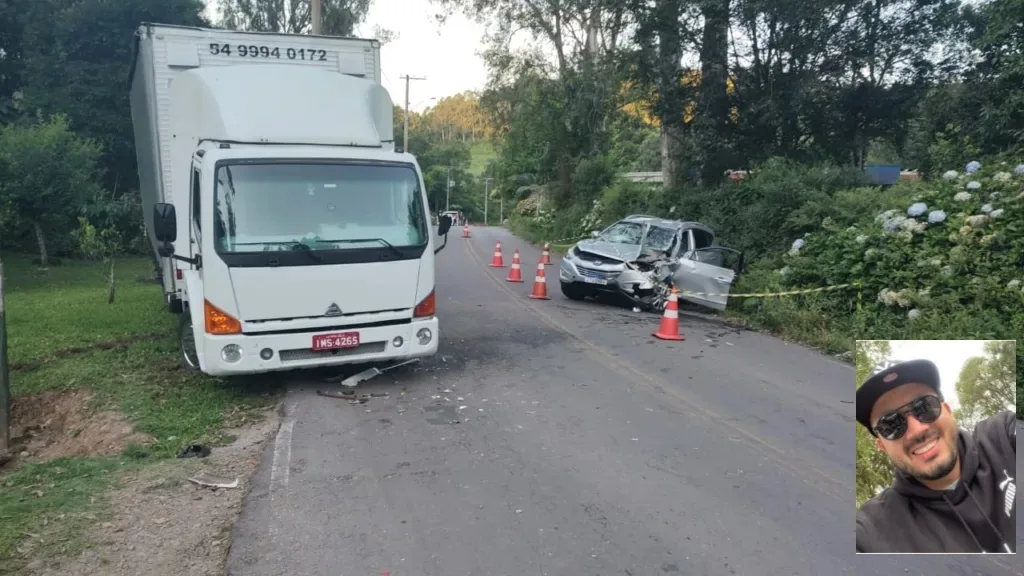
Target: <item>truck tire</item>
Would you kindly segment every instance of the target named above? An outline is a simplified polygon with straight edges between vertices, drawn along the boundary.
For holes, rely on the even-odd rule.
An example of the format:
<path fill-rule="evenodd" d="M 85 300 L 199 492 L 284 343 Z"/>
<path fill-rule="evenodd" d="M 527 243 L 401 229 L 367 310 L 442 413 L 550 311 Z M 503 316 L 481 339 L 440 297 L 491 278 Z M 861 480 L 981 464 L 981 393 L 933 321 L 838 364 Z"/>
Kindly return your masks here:
<path fill-rule="evenodd" d="M 192 322 L 190 311 L 186 305 L 180 315 L 179 313 L 178 336 L 179 353 L 183 367 L 188 370 L 199 371 L 200 367 L 196 353 Z"/>
<path fill-rule="evenodd" d="M 564 295 L 571 300 L 577 301 L 581 301 L 585 299 L 589 291 L 578 286 L 574 283 L 570 282 L 561 282 L 561 290 Z"/>

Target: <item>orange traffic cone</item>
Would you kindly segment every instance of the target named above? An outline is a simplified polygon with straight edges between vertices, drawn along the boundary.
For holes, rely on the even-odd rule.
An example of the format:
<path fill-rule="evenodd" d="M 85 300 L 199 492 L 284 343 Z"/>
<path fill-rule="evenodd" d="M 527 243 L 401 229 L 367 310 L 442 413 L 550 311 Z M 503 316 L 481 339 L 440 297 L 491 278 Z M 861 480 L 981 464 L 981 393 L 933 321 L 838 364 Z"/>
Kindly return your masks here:
<path fill-rule="evenodd" d="M 501 245 L 499 240 L 496 245 L 495 251 L 490 266 L 492 267 L 503 268 L 504 266 L 503 259 L 501 251 Z"/>
<path fill-rule="evenodd" d="M 518 249 L 515 249 L 513 256 L 510 271 L 506 281 L 511 282 L 524 283 L 521 272 L 520 259 Z"/>
<path fill-rule="evenodd" d="M 661 322 L 658 331 L 652 335 L 658 339 L 678 341 L 685 340 L 685 336 L 679 333 L 678 304 L 678 290 L 673 287 L 666 304 Z"/>
<path fill-rule="evenodd" d="M 468 224 L 467 222 L 464 226 L 463 231 L 462 238 L 470 238 L 470 229 Z"/>
<path fill-rule="evenodd" d="M 529 296 L 532 299 L 543 299 L 547 300 L 551 298 L 548 298 L 545 274 L 545 268 L 543 263 L 539 262 L 537 266 L 537 270 L 533 287 L 532 292 Z"/>
<path fill-rule="evenodd" d="M 540 262 L 546 266 L 551 264 L 549 249 L 549 244 L 545 242 L 543 249 L 542 257 Z"/>

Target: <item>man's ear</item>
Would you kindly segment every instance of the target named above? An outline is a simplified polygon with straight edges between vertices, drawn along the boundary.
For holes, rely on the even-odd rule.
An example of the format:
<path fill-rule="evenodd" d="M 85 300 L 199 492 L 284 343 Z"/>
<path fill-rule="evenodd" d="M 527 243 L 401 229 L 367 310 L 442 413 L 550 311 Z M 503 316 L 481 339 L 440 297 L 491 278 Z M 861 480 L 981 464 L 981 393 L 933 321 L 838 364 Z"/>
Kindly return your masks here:
<path fill-rule="evenodd" d="M 954 411 L 951 407 L 948 402 L 944 401 L 943 400 L 942 405 L 945 409 L 950 415 L 955 417 Z"/>
<path fill-rule="evenodd" d="M 881 438 L 876 437 L 875 440 L 875 444 L 876 446 L 880 451 L 885 452 L 883 442 Z"/>

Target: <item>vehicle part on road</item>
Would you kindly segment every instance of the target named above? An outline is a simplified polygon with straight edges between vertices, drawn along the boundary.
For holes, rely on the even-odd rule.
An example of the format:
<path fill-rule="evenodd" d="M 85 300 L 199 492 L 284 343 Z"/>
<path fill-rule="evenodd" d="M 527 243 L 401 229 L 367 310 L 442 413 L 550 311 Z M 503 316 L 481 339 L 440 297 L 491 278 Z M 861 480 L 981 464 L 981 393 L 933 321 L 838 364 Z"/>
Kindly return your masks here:
<path fill-rule="evenodd" d="M 550 299 L 547 293 L 547 288 L 545 274 L 544 264 L 540 261 L 537 266 L 537 271 L 535 276 L 535 280 L 532 292 L 529 296 L 532 299 L 541 299 L 548 300 Z"/>
<path fill-rule="evenodd" d="M 355 387 L 358 383 L 362 382 L 396 368 L 420 361 L 417 357 L 383 368 L 372 367 L 347 378 L 341 381 L 341 385 L 345 387 Z"/>
<path fill-rule="evenodd" d="M 192 444 L 179 453 L 178 458 L 204 458 L 210 456 L 210 450 L 208 447 L 198 444 Z"/>
<path fill-rule="evenodd" d="M 678 290 L 673 287 L 666 303 L 663 316 L 658 331 L 652 335 L 658 339 L 677 341 L 685 340 L 685 336 L 682 335 L 679 330 L 678 305 Z"/>
<path fill-rule="evenodd" d="M 543 250 L 541 259 L 541 263 L 547 266 L 551 265 L 550 250 L 549 243 L 544 243 Z"/>
<path fill-rule="evenodd" d="M 490 266 L 498 268 L 503 268 L 504 266 L 501 250 L 501 244 L 499 240 L 496 245 L 495 251 Z"/>
<path fill-rule="evenodd" d="M 225 477 L 221 477 L 205 473 L 202 473 L 193 477 L 190 477 L 186 480 L 198 485 L 213 488 L 233 489 L 238 487 L 239 483 L 239 478 L 232 479 Z"/>
<path fill-rule="evenodd" d="M 514 252 L 511 266 L 507 281 L 512 282 L 523 283 L 524 281 L 521 273 L 520 258 L 518 248 Z"/>
<path fill-rule="evenodd" d="M 349 392 L 339 392 L 324 390 L 317 390 L 317 394 L 321 396 L 332 398 L 343 399 L 348 400 L 352 400 L 356 399 L 355 393 Z"/>

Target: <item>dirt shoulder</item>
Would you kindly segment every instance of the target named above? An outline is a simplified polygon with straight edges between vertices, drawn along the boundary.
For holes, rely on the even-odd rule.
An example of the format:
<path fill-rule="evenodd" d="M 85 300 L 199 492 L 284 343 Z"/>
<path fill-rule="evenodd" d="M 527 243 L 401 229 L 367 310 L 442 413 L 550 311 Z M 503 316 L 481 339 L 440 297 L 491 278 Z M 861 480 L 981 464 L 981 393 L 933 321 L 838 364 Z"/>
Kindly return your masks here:
<path fill-rule="evenodd" d="M 250 485 L 249 478 L 258 468 L 263 448 L 276 430 L 279 422 L 275 411 L 268 411 L 263 421 L 246 429 L 226 431 L 237 436 L 235 441 L 225 446 L 213 448 L 207 458 L 171 459 L 125 473 L 106 496 L 109 506 L 110 517 L 97 520 L 88 530 L 88 546 L 74 557 L 51 560 L 37 559 L 27 566 L 26 574 L 52 576 L 137 576 L 222 575 L 230 543 L 231 530 Z M 189 478 L 203 473 L 238 481 L 238 487 L 230 489 L 202 487 L 190 482 Z"/>

